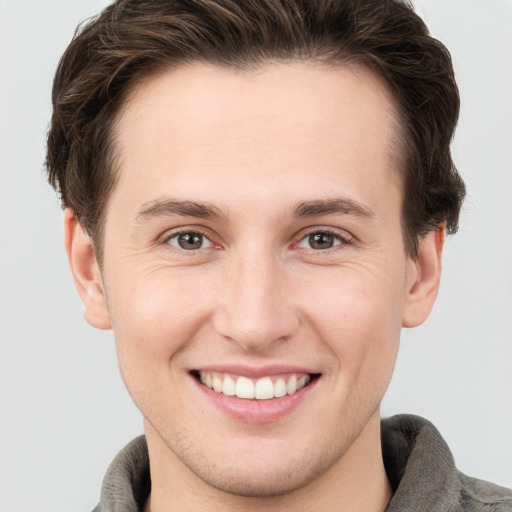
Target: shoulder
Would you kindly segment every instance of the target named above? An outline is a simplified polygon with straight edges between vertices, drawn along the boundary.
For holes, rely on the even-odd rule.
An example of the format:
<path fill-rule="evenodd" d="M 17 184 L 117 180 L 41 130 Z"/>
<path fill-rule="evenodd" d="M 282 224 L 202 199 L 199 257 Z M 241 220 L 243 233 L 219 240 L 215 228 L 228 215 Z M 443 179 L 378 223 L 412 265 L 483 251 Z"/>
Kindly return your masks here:
<path fill-rule="evenodd" d="M 403 512 L 412 510 L 419 512 L 512 512 L 512 490 L 481 480 L 469 477 L 457 470 L 451 451 L 439 432 L 430 422 L 417 416 L 403 415 L 383 420 L 381 427 L 383 459 L 387 474 L 394 493 L 386 512 Z"/>
<path fill-rule="evenodd" d="M 496 485 L 489 482 L 469 477 L 459 472 L 460 489 L 459 498 L 460 506 L 460 510 L 472 512 L 512 512 L 512 490 L 507 488 Z"/>

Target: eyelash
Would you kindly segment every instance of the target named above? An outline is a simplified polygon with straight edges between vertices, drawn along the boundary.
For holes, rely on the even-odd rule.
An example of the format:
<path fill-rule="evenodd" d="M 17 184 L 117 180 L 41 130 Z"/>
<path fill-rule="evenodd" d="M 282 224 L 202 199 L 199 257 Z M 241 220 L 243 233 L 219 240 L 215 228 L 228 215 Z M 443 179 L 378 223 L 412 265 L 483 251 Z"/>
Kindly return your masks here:
<path fill-rule="evenodd" d="M 323 228 L 310 228 L 307 232 L 302 234 L 298 242 L 294 245 L 298 246 L 302 242 L 313 235 L 321 234 L 322 235 L 328 235 L 336 238 L 339 242 L 331 247 L 324 249 L 319 249 L 307 248 L 317 253 L 324 253 L 329 252 L 333 250 L 337 250 L 338 246 L 350 245 L 353 241 L 353 237 L 349 233 L 340 231 L 335 229 L 322 227 Z"/>
<path fill-rule="evenodd" d="M 209 243 L 213 245 L 213 243 L 208 235 L 208 233 L 200 228 L 195 227 L 188 229 L 182 229 L 171 233 L 165 236 L 163 240 L 163 244 L 166 244 L 172 247 L 173 249 L 191 253 L 196 252 L 195 250 L 188 250 L 174 246 L 169 242 L 173 239 L 177 239 L 180 235 L 200 235 L 203 239 L 208 241 Z M 199 249 L 206 249 L 211 247 L 201 248 Z"/>
<path fill-rule="evenodd" d="M 215 245 L 206 231 L 198 227 L 186 229 L 181 229 L 165 236 L 162 243 L 172 247 L 172 249 L 190 253 L 194 253 L 201 249 L 209 249 Z M 342 232 L 334 229 L 322 227 L 314 228 L 315 227 L 307 229 L 309 231 L 300 233 L 300 239 L 291 246 L 297 247 L 309 237 L 316 234 L 332 236 L 339 241 L 332 246 L 324 249 L 315 249 L 311 247 L 305 248 L 316 253 L 323 253 L 330 252 L 337 249 L 340 246 L 349 245 L 353 243 L 353 237 L 346 232 Z M 202 244 L 206 240 L 212 245 L 208 247 L 200 247 L 196 249 L 186 249 L 175 246 L 170 243 L 171 239 L 176 239 L 181 235 L 188 235 L 198 235 L 204 238 L 203 239 Z"/>

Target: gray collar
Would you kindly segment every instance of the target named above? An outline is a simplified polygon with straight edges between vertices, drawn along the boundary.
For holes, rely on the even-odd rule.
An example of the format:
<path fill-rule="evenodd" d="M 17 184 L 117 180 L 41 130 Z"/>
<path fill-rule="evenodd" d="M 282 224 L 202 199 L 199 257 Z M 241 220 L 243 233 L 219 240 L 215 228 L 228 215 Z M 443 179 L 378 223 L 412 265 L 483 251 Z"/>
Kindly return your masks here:
<path fill-rule="evenodd" d="M 385 512 L 444 512 L 453 510 L 468 512 L 512 512 L 512 490 L 468 477 L 456 470 L 452 454 L 447 445 L 435 427 L 425 419 L 410 415 L 399 415 L 381 421 L 381 432 L 384 463 L 394 494 Z M 114 460 L 107 471 L 102 487 L 100 503 L 93 512 L 141 512 L 149 494 L 151 486 L 147 445 L 144 436 L 140 436 L 127 445 Z"/>

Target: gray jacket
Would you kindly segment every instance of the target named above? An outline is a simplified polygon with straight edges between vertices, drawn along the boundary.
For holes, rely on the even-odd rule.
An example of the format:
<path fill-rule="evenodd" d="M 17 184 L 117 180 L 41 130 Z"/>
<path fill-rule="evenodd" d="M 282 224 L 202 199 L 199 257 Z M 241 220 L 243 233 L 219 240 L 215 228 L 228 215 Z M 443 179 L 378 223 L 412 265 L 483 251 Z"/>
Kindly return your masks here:
<path fill-rule="evenodd" d="M 437 430 L 432 424 L 420 417 L 408 415 L 399 415 L 382 421 L 382 443 L 385 468 L 394 494 L 385 512 L 512 512 L 512 490 L 466 476 L 456 469 L 452 455 L 447 445 Z M 102 487 L 100 503 L 93 512 L 140 512 L 150 492 L 149 462 L 146 442 L 144 436 L 140 436 L 125 447 L 114 460 L 107 471 Z"/>

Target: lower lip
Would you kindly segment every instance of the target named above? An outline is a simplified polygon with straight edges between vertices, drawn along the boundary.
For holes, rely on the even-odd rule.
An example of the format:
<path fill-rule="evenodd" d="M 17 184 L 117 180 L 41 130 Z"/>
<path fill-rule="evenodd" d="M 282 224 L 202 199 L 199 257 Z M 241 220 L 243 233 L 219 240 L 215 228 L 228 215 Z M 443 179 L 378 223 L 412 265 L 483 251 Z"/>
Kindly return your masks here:
<path fill-rule="evenodd" d="M 247 399 L 242 399 L 235 396 L 227 396 L 221 393 L 216 392 L 199 382 L 196 378 L 192 377 L 199 389 L 207 399 L 223 412 L 235 420 L 247 423 L 266 423 L 275 422 L 289 414 L 298 407 L 309 394 L 317 384 L 320 379 L 315 379 L 298 391 L 293 394 L 267 400 Z"/>

